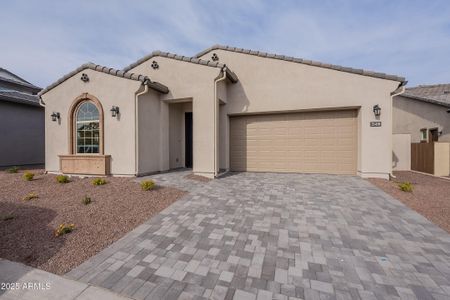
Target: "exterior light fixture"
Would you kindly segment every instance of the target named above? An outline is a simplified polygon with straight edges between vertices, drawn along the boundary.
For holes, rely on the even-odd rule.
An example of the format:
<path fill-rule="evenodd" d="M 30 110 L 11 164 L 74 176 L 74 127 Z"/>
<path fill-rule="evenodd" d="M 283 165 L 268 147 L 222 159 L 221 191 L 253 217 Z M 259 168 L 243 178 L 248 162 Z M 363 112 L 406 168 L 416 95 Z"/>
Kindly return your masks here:
<path fill-rule="evenodd" d="M 373 107 L 373 111 L 375 116 L 378 117 L 381 115 L 381 109 L 379 105 L 378 104 L 374 106 Z"/>
<path fill-rule="evenodd" d="M 58 112 L 53 112 L 51 115 L 52 121 L 55 122 L 60 119 L 60 113 Z"/>
<path fill-rule="evenodd" d="M 113 117 L 117 117 L 117 116 L 120 112 L 119 107 L 115 106 L 112 106 L 111 111 L 110 109 L 112 116 Z"/>

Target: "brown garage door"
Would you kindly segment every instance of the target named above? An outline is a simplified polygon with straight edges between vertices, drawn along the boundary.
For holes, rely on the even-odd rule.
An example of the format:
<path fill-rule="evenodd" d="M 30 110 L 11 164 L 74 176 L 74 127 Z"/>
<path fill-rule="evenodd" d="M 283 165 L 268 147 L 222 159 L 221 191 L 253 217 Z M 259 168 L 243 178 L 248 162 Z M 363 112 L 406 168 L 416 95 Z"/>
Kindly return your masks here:
<path fill-rule="evenodd" d="M 340 111 L 326 111 L 246 116 L 230 117 L 230 157 L 231 171 L 286 172 L 324 173 L 337 174 L 356 174 L 357 146 L 357 126 L 355 110 L 344 110 Z"/>

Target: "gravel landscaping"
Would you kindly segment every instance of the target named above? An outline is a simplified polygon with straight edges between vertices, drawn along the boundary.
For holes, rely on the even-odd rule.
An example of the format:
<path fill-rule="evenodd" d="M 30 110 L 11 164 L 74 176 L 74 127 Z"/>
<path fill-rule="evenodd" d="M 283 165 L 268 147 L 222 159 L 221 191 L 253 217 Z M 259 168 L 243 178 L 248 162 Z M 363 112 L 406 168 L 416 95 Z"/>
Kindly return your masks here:
<path fill-rule="evenodd" d="M 450 180 L 418 173 L 405 171 L 398 171 L 393 174 L 397 177 L 391 181 L 380 179 L 369 179 L 369 181 L 386 192 L 402 202 L 445 230 L 450 233 Z M 404 192 L 399 189 L 398 183 L 409 182 L 413 185 L 413 192 Z"/>
<path fill-rule="evenodd" d="M 93 178 L 85 178 L 71 177 L 69 183 L 57 183 L 56 175 L 44 174 L 42 170 L 32 170 L 35 175 L 33 181 L 25 181 L 22 177 L 24 172 L 12 174 L 0 171 L 0 257 L 19 262 L 51 272 L 58 274 L 63 274 L 77 266 L 118 239 L 131 230 L 168 206 L 186 193 L 175 188 L 157 187 L 150 191 L 142 191 L 140 185 L 131 178 L 120 178 L 112 177 L 106 178 L 107 184 L 98 186 L 91 185 Z M 69 224 L 74 224 L 75 228 L 72 232 L 56 237 L 55 231 L 62 223 Z M 81 202 L 85 196 L 91 198 L 92 202 L 86 205 Z M 31 194 L 38 196 L 28 200 L 23 199 Z"/>

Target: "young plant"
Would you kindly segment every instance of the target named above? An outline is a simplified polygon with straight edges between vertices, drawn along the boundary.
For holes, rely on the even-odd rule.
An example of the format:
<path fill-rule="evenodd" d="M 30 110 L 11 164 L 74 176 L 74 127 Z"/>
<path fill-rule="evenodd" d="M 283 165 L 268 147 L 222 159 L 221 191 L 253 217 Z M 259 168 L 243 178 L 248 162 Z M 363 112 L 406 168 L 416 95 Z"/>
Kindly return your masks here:
<path fill-rule="evenodd" d="M 67 234 L 71 232 L 75 229 L 75 225 L 73 224 L 68 224 L 62 223 L 55 231 L 55 235 L 56 237 Z"/>
<path fill-rule="evenodd" d="M 152 180 L 145 180 L 147 181 L 143 181 L 140 183 L 142 190 L 146 191 L 151 190 L 155 188 L 155 182 Z"/>
<path fill-rule="evenodd" d="M 11 167 L 7 169 L 6 170 L 7 173 L 17 173 L 19 169 L 17 166 L 12 166 L 14 167 Z"/>
<path fill-rule="evenodd" d="M 59 183 L 68 183 L 70 181 L 68 176 L 66 175 L 60 175 L 56 176 L 56 181 Z"/>
<path fill-rule="evenodd" d="M 31 181 L 35 178 L 34 177 L 35 174 L 31 172 L 25 172 L 22 177 L 24 177 L 22 178 L 27 181 Z"/>
<path fill-rule="evenodd" d="M 401 191 L 406 192 L 412 192 L 413 190 L 413 185 L 409 182 L 405 182 L 398 184 L 398 185 Z"/>
<path fill-rule="evenodd" d="M 105 179 L 101 178 L 96 178 L 92 180 L 92 184 L 96 186 L 103 185 L 104 185 L 108 182 Z"/>
<path fill-rule="evenodd" d="M 30 200 L 39 198 L 40 197 L 36 194 L 32 192 L 28 194 L 22 199 L 25 201 L 30 201 Z"/>
<path fill-rule="evenodd" d="M 5 221 L 13 220 L 15 217 L 14 215 L 6 215 L 2 217 L 2 220 Z"/>
<path fill-rule="evenodd" d="M 92 203 L 92 199 L 90 197 L 86 196 L 85 195 L 82 199 L 82 203 L 85 205 L 87 205 L 91 203 Z"/>

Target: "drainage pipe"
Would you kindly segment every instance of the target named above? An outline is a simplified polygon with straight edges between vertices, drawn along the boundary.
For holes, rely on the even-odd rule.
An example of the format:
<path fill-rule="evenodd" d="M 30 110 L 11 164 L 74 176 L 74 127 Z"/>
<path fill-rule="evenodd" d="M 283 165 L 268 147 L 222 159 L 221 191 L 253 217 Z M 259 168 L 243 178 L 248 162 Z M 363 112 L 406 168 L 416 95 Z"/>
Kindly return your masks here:
<path fill-rule="evenodd" d="M 219 109 L 219 100 L 217 90 L 218 92 L 218 83 L 226 79 L 226 73 L 227 69 L 226 65 L 224 65 L 219 74 L 215 79 L 214 82 L 214 177 L 217 177 L 218 173 L 218 134 L 219 136 L 218 128 L 219 130 L 218 121 L 219 117 L 218 113 Z"/>
<path fill-rule="evenodd" d="M 397 89 L 390 93 L 391 99 L 391 125 L 393 129 L 393 115 L 394 111 L 393 110 L 393 105 L 394 97 L 404 93 L 405 89 L 405 85 L 407 84 L 407 81 L 402 81 L 397 88 Z M 397 177 L 393 174 L 392 167 L 389 175 L 390 177 L 395 179 Z M 392 133 L 391 136 L 391 150 L 393 145 L 392 140 Z"/>
<path fill-rule="evenodd" d="M 139 96 L 140 96 L 147 93 L 149 89 L 147 82 L 146 80 L 143 84 L 145 89 L 141 92 L 137 91 L 135 95 L 135 176 L 138 176 L 138 172 L 139 152 L 139 135 L 138 129 L 139 131 L 139 126 L 138 122 L 139 122 L 138 100 Z"/>

